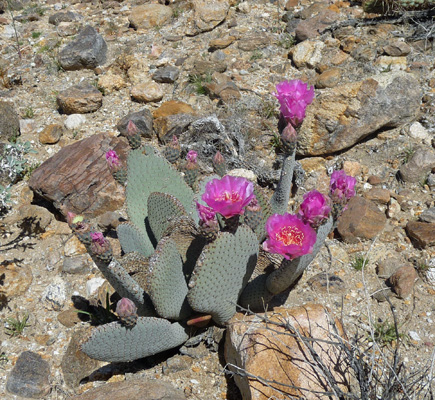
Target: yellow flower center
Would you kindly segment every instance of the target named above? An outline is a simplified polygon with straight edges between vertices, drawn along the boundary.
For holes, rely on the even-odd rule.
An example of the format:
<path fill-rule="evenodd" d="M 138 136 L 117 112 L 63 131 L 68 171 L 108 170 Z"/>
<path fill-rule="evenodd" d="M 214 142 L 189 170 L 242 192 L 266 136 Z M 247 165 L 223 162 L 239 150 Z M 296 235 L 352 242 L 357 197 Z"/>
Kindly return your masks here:
<path fill-rule="evenodd" d="M 232 192 L 227 191 L 223 191 L 221 195 L 215 200 L 220 201 L 224 201 L 228 202 L 229 201 L 233 203 L 239 202 L 241 199 L 241 197 L 239 193 L 234 191 Z"/>
<path fill-rule="evenodd" d="M 304 233 L 295 227 L 293 226 L 285 226 L 280 229 L 276 234 L 276 240 L 280 241 L 281 242 L 286 246 L 294 244 L 300 246 L 302 245 L 304 238 Z"/>

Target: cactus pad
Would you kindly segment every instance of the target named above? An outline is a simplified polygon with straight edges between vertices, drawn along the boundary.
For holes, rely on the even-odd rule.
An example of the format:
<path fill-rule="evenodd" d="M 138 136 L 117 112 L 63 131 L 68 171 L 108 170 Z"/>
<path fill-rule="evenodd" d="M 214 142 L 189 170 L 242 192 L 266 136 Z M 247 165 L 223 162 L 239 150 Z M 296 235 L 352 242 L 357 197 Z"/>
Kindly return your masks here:
<path fill-rule="evenodd" d="M 180 345 L 186 341 L 188 337 L 183 327 L 177 323 L 172 323 L 164 319 L 147 317 L 140 317 L 134 327 L 128 328 L 117 322 L 115 322 L 97 327 L 91 334 L 89 338 L 82 344 L 81 349 L 90 357 L 99 360 L 113 362 L 126 362 L 153 355 Z"/>
<path fill-rule="evenodd" d="M 148 214 L 147 201 L 150 194 L 154 192 L 160 192 L 174 195 L 181 203 L 188 214 L 193 214 L 193 193 L 191 189 L 184 181 L 180 174 L 163 158 L 153 153 L 153 149 L 146 146 L 144 155 L 142 149 L 133 150 L 129 154 L 127 163 L 128 167 L 128 180 L 126 192 L 128 214 L 131 222 L 138 227 L 141 232 L 146 236 L 146 240 L 150 242 L 147 232 L 146 221 Z"/>
<path fill-rule="evenodd" d="M 155 315 L 155 310 L 148 296 L 140 286 L 128 273 L 114 257 L 110 263 L 110 264 L 103 263 L 95 261 L 99 269 L 107 280 L 121 297 L 126 297 L 134 302 L 138 309 L 138 314 L 142 316 L 151 316 Z"/>
<path fill-rule="evenodd" d="M 164 318 L 178 320 L 186 317 L 191 311 L 186 300 L 188 289 L 186 281 L 184 277 L 182 260 L 174 241 L 167 237 L 161 240 L 158 245 L 154 254 L 150 260 L 150 268 L 151 272 L 149 276 L 149 293 L 158 314 Z"/>
<path fill-rule="evenodd" d="M 256 263 L 258 252 L 258 242 L 256 236 L 248 226 L 240 226 L 235 234 L 225 232 L 219 234 L 215 241 L 206 246 L 195 268 L 189 283 L 190 290 L 188 296 L 189 303 L 195 311 L 212 315 L 214 321 L 222 325 L 236 313 L 236 305 L 241 292 L 246 285 L 252 273 Z"/>
<path fill-rule="evenodd" d="M 266 282 L 268 275 L 264 274 L 258 276 L 249 282 L 243 291 L 239 299 L 239 305 L 244 308 L 256 312 L 262 312 L 267 310 L 269 302 L 271 301 L 274 295 L 270 292 L 268 290 L 266 286 Z"/>
<path fill-rule="evenodd" d="M 151 255 L 154 251 L 154 248 L 150 240 L 145 235 L 141 230 L 134 225 L 130 223 L 120 224 L 117 228 L 117 232 L 120 243 L 124 253 L 136 252 L 142 254 L 147 257 Z"/>
<path fill-rule="evenodd" d="M 186 213 L 184 207 L 178 199 L 172 195 L 166 193 L 152 192 L 148 198 L 148 216 L 149 224 L 156 240 L 158 241 L 162 238 L 163 234 L 172 218 L 178 217 Z"/>

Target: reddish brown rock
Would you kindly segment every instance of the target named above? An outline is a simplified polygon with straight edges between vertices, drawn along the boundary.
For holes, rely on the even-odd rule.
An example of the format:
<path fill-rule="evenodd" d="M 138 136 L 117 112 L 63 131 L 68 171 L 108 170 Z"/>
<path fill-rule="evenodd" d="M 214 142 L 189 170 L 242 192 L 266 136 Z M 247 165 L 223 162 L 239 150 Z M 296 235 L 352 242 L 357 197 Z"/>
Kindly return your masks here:
<path fill-rule="evenodd" d="M 316 81 L 315 87 L 320 88 L 330 88 L 336 86 L 340 83 L 341 79 L 343 73 L 341 69 L 337 68 L 332 68 L 326 70 L 319 75 Z"/>
<path fill-rule="evenodd" d="M 355 196 L 349 201 L 348 206 L 339 219 L 337 227 L 339 233 L 345 242 L 354 243 L 358 242 L 361 239 L 372 239 L 382 231 L 386 223 L 386 216 L 374 203 L 359 196 Z"/>
<path fill-rule="evenodd" d="M 319 10 L 318 14 L 311 18 L 300 21 L 295 30 L 295 34 L 298 41 L 303 41 L 307 39 L 311 39 L 317 37 L 322 33 L 332 24 L 339 18 L 339 13 L 331 10 L 327 8 L 327 4 L 322 4 L 325 9 Z M 315 3 L 314 5 L 318 5 L 319 3 Z"/>
<path fill-rule="evenodd" d="M 209 49 L 213 51 L 218 49 L 222 49 L 227 47 L 232 44 L 235 40 L 235 36 L 226 36 L 228 37 L 218 38 L 214 39 L 209 42 Z"/>
<path fill-rule="evenodd" d="M 406 226 L 406 231 L 408 235 L 414 242 L 418 247 L 424 248 L 428 246 L 431 246 L 435 244 L 435 223 L 430 223 L 414 221 L 410 221 Z"/>
<path fill-rule="evenodd" d="M 188 104 L 180 101 L 172 100 L 163 103 L 158 109 L 153 112 L 153 117 L 156 119 L 161 117 L 165 117 L 171 115 L 183 113 L 194 114 L 194 109 Z"/>
<path fill-rule="evenodd" d="M 144 4 L 132 8 L 131 13 L 128 18 L 130 23 L 133 28 L 138 29 L 147 29 L 151 28 L 155 26 L 161 26 L 165 24 L 170 20 L 172 16 L 172 12 L 171 8 L 161 4 Z"/>
<path fill-rule="evenodd" d="M 392 289 L 399 297 L 404 298 L 408 297 L 412 293 L 414 286 L 414 284 L 418 276 L 418 273 L 412 265 L 401 266 L 388 280 L 389 285 L 390 284 Z"/>
<path fill-rule="evenodd" d="M 289 334 L 284 328 L 271 324 L 267 326 L 256 316 L 248 316 L 237 314 L 230 322 L 225 343 L 225 358 L 231 369 L 236 370 L 232 365 L 250 374 L 235 374 L 234 379 L 241 392 L 242 400 L 265 400 L 275 398 L 280 399 L 287 398 L 320 399 L 314 391 L 324 392 L 328 386 L 327 382 L 316 370 L 316 363 L 305 344 L 300 340 Z M 308 304 L 291 309 L 279 308 L 269 315 L 269 320 L 273 322 L 286 323 L 298 330 L 302 337 L 306 337 L 337 342 L 335 331 L 330 325 L 334 322 L 340 335 L 344 336 L 341 322 L 331 317 L 327 309 L 317 304 Z M 347 392 L 345 385 L 348 379 L 348 366 L 345 362 L 339 349 L 323 342 L 309 341 L 326 367 L 333 375 L 341 390 Z M 278 382 L 271 385 L 265 385 L 253 377 Z M 302 388 L 308 390 L 298 390 Z M 273 389 L 277 388 L 280 392 Z"/>
<path fill-rule="evenodd" d="M 69 88 L 59 93 L 57 97 L 57 103 L 61 111 L 66 114 L 80 114 L 94 112 L 100 108 L 102 104 L 102 93 L 92 85 L 88 83 L 82 83 Z"/>
<path fill-rule="evenodd" d="M 372 188 L 363 194 L 366 199 L 382 204 L 387 204 L 390 200 L 390 194 L 389 190 L 380 188 Z"/>
<path fill-rule="evenodd" d="M 39 137 L 40 143 L 45 144 L 53 144 L 57 143 L 60 139 L 62 135 L 63 131 L 63 126 L 59 124 L 51 124 L 44 128 L 44 130 L 39 133 Z"/>
<path fill-rule="evenodd" d="M 55 207 L 65 215 L 69 211 L 91 217 L 99 215 L 107 211 L 113 211 L 121 207 L 125 199 L 124 188 L 115 182 L 106 164 L 105 153 L 112 148 L 118 153 L 122 161 L 125 162 L 128 146 L 125 139 L 112 137 L 105 134 L 98 134 L 82 140 L 62 149 L 55 155 L 46 161 L 34 171 L 29 182 L 31 189 L 47 200 L 52 201 Z"/>
<path fill-rule="evenodd" d="M 4 261 L 0 263 L 0 275 L 2 283 L 0 289 L 0 298 L 5 299 L 3 298 L 9 299 L 13 297 L 18 296 L 26 292 L 33 280 L 33 276 L 30 268 L 26 265 L 22 265 L 18 266 L 15 262 L 9 261 Z"/>

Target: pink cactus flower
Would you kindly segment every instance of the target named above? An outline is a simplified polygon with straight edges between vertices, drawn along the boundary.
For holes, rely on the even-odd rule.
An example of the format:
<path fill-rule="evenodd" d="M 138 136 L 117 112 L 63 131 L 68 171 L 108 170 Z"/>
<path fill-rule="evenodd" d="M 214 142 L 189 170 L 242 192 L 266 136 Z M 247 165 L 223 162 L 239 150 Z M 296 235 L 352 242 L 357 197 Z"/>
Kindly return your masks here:
<path fill-rule="evenodd" d="M 117 315 L 121 318 L 125 318 L 128 317 L 135 316 L 137 312 L 137 308 L 135 304 L 129 299 L 124 297 L 122 298 L 117 303 L 116 307 L 116 311 Z"/>
<path fill-rule="evenodd" d="M 313 227 L 313 228 L 317 228 L 328 216 L 332 208 L 329 205 L 329 198 L 325 196 L 321 193 L 314 189 L 313 191 L 306 193 L 303 198 L 303 201 L 300 206 L 299 215 L 304 223 L 307 223 Z"/>
<path fill-rule="evenodd" d="M 106 152 L 106 160 L 110 169 L 114 169 L 120 166 L 120 161 L 119 157 L 115 151 L 114 150 L 110 150 Z"/>
<path fill-rule="evenodd" d="M 197 155 L 198 155 L 196 151 L 191 150 L 187 153 L 186 160 L 191 163 L 196 163 L 197 161 Z"/>
<path fill-rule="evenodd" d="M 277 253 L 282 255 L 289 260 L 299 257 L 312 252 L 316 239 L 316 231 L 309 225 L 304 223 L 301 219 L 294 215 L 287 213 L 283 215 L 277 214 L 272 215 L 266 222 L 266 230 L 268 234 L 268 238 L 263 244 L 263 249 L 271 253 Z"/>
<path fill-rule="evenodd" d="M 131 120 L 130 119 L 127 125 L 126 131 L 128 136 L 133 136 L 137 134 L 138 133 L 138 129 L 135 123 Z"/>
<path fill-rule="evenodd" d="M 351 198 L 355 196 L 355 192 L 356 178 L 346 175 L 343 170 L 341 170 L 332 172 L 330 183 L 330 196 L 333 202 L 343 204 L 347 203 Z"/>
<path fill-rule="evenodd" d="M 302 122 L 305 117 L 305 113 L 306 107 L 314 100 L 314 87 L 310 87 L 305 83 L 299 80 L 291 80 L 289 81 L 284 81 L 279 83 L 276 87 L 277 92 L 272 94 L 278 99 L 280 106 L 280 110 L 284 118 L 295 127 L 298 127 Z"/>
<path fill-rule="evenodd" d="M 227 219 L 236 215 L 241 215 L 244 213 L 244 209 L 251 201 L 255 196 L 253 192 L 253 183 L 244 178 L 227 175 L 220 179 L 214 179 L 207 183 L 202 199 L 206 204 L 212 208 L 214 212 L 219 213 Z"/>

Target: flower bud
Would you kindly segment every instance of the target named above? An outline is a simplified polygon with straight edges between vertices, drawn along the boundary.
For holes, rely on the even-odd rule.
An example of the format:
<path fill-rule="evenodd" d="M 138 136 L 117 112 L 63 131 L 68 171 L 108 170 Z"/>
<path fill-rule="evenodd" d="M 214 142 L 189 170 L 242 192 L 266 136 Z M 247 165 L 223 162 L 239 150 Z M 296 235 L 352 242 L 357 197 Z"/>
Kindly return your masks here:
<path fill-rule="evenodd" d="M 116 311 L 117 315 L 120 317 L 127 317 L 136 315 L 137 311 L 137 308 L 135 304 L 130 299 L 123 297 L 122 299 L 117 302 Z"/>

